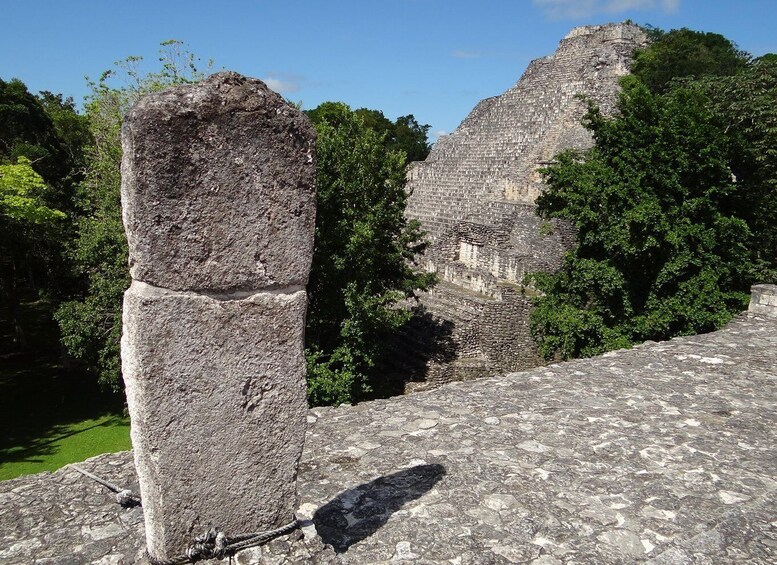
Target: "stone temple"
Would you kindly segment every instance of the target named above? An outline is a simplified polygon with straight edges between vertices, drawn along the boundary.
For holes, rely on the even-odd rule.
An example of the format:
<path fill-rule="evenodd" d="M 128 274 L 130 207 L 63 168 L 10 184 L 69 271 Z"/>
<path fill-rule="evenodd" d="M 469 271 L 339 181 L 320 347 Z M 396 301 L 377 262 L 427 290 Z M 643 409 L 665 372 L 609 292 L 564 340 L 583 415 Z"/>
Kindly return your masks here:
<path fill-rule="evenodd" d="M 426 384 L 409 383 L 407 389 L 417 389 L 437 383 L 524 369 L 542 364 L 529 331 L 530 298 L 520 283 L 526 273 L 559 269 L 563 254 L 575 240 L 571 226 L 558 221 L 544 221 L 535 214 L 535 201 L 543 186 L 539 169 L 561 151 L 570 148 L 586 149 L 592 145 L 591 134 L 580 124 L 587 107 L 584 97 L 594 101 L 606 114 L 613 111 L 619 89 L 619 78 L 627 73 L 635 49 L 646 44 L 647 37 L 638 27 L 627 23 L 574 28 L 561 42 L 555 54 L 532 61 L 517 84 L 501 95 L 481 101 L 453 133 L 440 139 L 426 160 L 415 164 L 409 173 L 407 217 L 420 221 L 431 242 L 421 266 L 438 274 L 441 283 L 421 299 L 422 307 L 398 350 L 403 352 L 403 371 L 416 372 L 415 378 L 425 378 Z M 437 343 L 429 344 L 429 334 L 437 334 Z"/>

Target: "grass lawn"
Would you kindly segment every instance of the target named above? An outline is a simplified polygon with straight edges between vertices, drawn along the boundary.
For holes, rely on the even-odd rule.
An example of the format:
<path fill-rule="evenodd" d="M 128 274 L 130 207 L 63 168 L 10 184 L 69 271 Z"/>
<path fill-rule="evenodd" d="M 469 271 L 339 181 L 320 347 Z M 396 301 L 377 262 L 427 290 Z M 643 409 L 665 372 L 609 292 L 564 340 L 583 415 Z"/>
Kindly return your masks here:
<path fill-rule="evenodd" d="M 0 481 L 26 474 L 55 470 L 69 463 L 77 462 L 98 454 L 130 449 L 129 420 L 124 416 L 122 399 L 99 390 L 93 378 L 77 370 L 68 370 L 61 365 L 55 326 L 49 315 L 47 304 L 42 302 L 25 303 L 25 328 L 31 350 L 23 354 L 10 354 L 12 336 L 5 312 L 0 311 L 0 440 Z"/>
<path fill-rule="evenodd" d="M 92 419 L 88 419 L 68 424 L 53 425 L 46 436 L 36 438 L 31 444 L 6 447 L 0 450 L 0 480 L 6 480 L 23 475 L 56 470 L 67 464 L 80 461 L 99 454 L 130 449 L 131 445 L 129 435 L 129 419 L 112 414 L 108 414 Z"/>

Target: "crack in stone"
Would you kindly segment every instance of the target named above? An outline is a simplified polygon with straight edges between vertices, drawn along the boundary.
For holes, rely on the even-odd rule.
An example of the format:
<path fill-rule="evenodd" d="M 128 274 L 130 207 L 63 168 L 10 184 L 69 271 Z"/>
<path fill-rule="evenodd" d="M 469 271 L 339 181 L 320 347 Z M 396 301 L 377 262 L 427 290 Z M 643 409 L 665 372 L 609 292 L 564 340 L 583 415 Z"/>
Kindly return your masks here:
<path fill-rule="evenodd" d="M 133 279 L 131 285 L 139 292 L 147 296 L 166 296 L 170 295 L 193 296 L 198 296 L 210 298 L 219 301 L 235 301 L 249 299 L 258 295 L 292 295 L 305 290 L 305 285 L 290 285 L 283 287 L 270 286 L 261 289 L 243 290 L 224 291 L 220 292 L 201 290 L 177 290 L 154 285 L 149 283 Z"/>

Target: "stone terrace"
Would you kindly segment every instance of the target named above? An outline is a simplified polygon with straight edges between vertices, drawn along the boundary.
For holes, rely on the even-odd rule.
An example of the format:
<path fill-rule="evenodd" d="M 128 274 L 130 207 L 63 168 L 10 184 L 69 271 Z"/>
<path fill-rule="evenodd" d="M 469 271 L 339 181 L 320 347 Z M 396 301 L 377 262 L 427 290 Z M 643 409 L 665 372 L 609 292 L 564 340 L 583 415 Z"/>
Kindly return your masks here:
<path fill-rule="evenodd" d="M 300 475 L 301 517 L 313 518 L 303 532 L 237 555 L 235 563 L 280 563 L 547 564 L 637 563 L 668 564 L 776 563 L 777 555 L 777 318 L 744 314 L 720 332 L 653 343 L 591 359 L 564 363 L 506 376 L 446 385 L 436 390 L 348 407 L 312 410 Z M 124 509 L 113 503 L 108 491 L 67 467 L 59 471 L 0 483 L 0 563 L 77 564 L 81 563 L 118 564 L 142 561 L 143 523 L 140 508 Z M 116 483 L 137 488 L 129 452 L 94 458 L 82 465 Z"/>

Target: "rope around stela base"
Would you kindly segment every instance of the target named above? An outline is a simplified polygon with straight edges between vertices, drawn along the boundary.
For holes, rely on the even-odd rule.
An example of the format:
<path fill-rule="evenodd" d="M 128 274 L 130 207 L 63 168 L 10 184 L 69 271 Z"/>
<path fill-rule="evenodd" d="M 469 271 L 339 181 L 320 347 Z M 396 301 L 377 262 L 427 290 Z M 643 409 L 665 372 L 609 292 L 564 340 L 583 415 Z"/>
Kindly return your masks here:
<path fill-rule="evenodd" d="M 263 544 L 277 537 L 290 533 L 300 526 L 300 521 L 295 518 L 292 522 L 277 529 L 261 532 L 250 533 L 232 537 L 227 536 L 216 528 L 211 528 L 202 535 L 195 538 L 184 555 L 177 556 L 170 559 L 159 559 L 152 556 L 146 550 L 146 557 L 152 565 L 182 565 L 206 559 L 220 559 L 234 555 L 238 551 Z"/>
<path fill-rule="evenodd" d="M 261 545 L 277 537 L 290 533 L 301 526 L 301 522 L 295 518 L 293 521 L 276 529 L 267 531 L 250 533 L 229 537 L 214 527 L 209 528 L 204 534 L 196 537 L 188 548 L 185 555 L 176 556 L 170 559 L 159 559 L 151 556 L 146 549 L 146 557 L 152 565 L 182 565 L 208 559 L 220 559 L 233 555 L 241 550 Z M 128 489 L 124 489 L 89 472 L 75 465 L 69 465 L 76 471 L 104 486 L 116 494 L 116 501 L 123 507 L 133 507 L 141 504 L 141 498 Z"/>
<path fill-rule="evenodd" d="M 71 468 L 104 486 L 115 493 L 116 493 L 116 501 L 123 507 L 133 507 L 141 504 L 140 497 L 128 489 L 124 489 L 97 476 L 75 465 L 70 465 Z"/>

